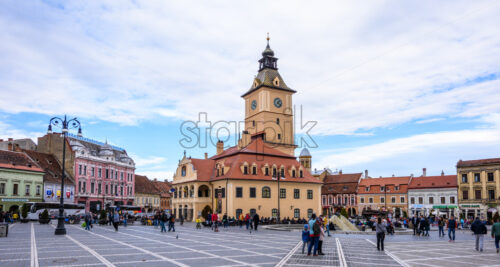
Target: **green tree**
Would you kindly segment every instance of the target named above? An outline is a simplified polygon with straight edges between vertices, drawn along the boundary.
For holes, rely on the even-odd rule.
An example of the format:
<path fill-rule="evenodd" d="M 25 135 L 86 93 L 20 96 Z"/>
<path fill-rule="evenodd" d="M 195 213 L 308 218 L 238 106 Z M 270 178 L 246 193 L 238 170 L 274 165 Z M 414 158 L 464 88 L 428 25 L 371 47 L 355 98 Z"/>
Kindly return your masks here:
<path fill-rule="evenodd" d="M 340 214 L 347 218 L 348 218 L 348 214 L 346 209 L 344 208 L 342 208 L 340 212 Z"/>
<path fill-rule="evenodd" d="M 29 209 L 28 205 L 24 204 L 22 207 L 21 212 L 22 218 L 26 219 L 28 215 Z"/>
<path fill-rule="evenodd" d="M 49 219 L 49 214 L 47 209 L 43 209 L 45 210 L 41 213 L 40 218 L 41 219 L 45 220 Z"/>

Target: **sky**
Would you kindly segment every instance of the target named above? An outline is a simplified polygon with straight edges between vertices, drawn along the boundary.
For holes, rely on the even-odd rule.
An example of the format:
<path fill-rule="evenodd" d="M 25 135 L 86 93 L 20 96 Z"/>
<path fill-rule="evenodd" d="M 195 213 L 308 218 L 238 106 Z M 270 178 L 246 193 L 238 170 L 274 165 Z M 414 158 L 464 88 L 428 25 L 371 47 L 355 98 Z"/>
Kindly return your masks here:
<path fill-rule="evenodd" d="M 258 61 L 266 44 L 266 33 L 270 34 L 270 45 L 278 59 L 279 71 L 287 85 L 298 92 L 294 95 L 297 156 L 303 147 L 308 147 L 312 155 L 313 169 L 330 168 L 350 172 L 368 171 L 371 177 L 412 174 L 419 176 L 425 166 L 428 175 L 455 174 L 457 160 L 500 157 L 500 15 L 500 1 L 249 1 L 245 2 L 221 1 L 28 1 L 5 0 L 0 3 L 0 138 L 36 138 L 45 134 L 50 117 L 66 115 L 80 119 L 84 136 L 125 148 L 136 162 L 136 173 L 153 178 L 170 180 L 183 153 L 198 158 L 215 153 L 214 132 L 209 133 L 210 140 L 186 145 L 181 130 L 187 122 L 196 123 L 201 116 L 210 122 L 242 122 L 244 115 L 244 101 L 240 96 L 249 89 L 258 70 Z M 237 136 L 233 128 L 226 146 L 233 144 Z"/>

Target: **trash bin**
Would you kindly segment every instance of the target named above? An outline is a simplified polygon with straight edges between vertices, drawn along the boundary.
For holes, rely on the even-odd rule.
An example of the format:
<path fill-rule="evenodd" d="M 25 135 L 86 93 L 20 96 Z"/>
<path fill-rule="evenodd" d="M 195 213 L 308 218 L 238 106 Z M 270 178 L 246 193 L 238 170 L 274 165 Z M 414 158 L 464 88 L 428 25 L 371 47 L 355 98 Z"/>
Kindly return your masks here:
<path fill-rule="evenodd" d="M 8 235 L 8 227 L 9 229 L 8 223 L 0 223 L 0 237 L 7 237 Z"/>

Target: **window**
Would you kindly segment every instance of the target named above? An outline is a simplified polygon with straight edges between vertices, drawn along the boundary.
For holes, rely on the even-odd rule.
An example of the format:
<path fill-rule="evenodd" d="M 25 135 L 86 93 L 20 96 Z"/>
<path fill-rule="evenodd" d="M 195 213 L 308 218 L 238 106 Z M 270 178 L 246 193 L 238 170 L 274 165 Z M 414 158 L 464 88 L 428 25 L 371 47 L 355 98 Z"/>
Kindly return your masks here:
<path fill-rule="evenodd" d="M 13 195 L 18 195 L 18 184 L 13 184 Z"/>
<path fill-rule="evenodd" d="M 276 177 L 277 175 L 276 168 L 273 168 L 272 177 Z"/>
<path fill-rule="evenodd" d="M 351 203 L 349 204 L 354 205 L 355 205 L 355 200 L 354 196 L 351 196 Z"/>
<path fill-rule="evenodd" d="M 494 180 L 494 174 L 493 173 L 489 173 L 487 174 L 488 178 L 488 182 L 493 182 Z"/>
<path fill-rule="evenodd" d="M 333 198 L 330 194 L 329 198 L 328 202 L 329 200 L 329 205 L 332 205 L 333 203 Z"/>
<path fill-rule="evenodd" d="M 309 219 L 311 217 L 313 213 L 313 209 L 308 209 L 307 214 L 309 215 L 307 215 Z"/>
<path fill-rule="evenodd" d="M 276 124 L 279 125 L 280 123 L 280 121 L 278 117 L 276 120 Z"/>
<path fill-rule="evenodd" d="M 279 140 L 281 140 L 281 134 L 277 134 L 278 141 Z"/>
<path fill-rule="evenodd" d="M 300 189 L 294 189 L 294 198 L 296 199 L 300 199 Z"/>
<path fill-rule="evenodd" d="M 0 183 L 0 195 L 4 195 L 5 193 L 5 188 L 6 184 L 4 183 Z"/>
<path fill-rule="evenodd" d="M 101 183 L 98 183 L 98 194 L 101 194 L 101 190 L 102 192 L 101 187 Z"/>
<path fill-rule="evenodd" d="M 262 198 L 270 198 L 271 196 L 271 192 L 270 188 L 266 186 L 267 187 L 263 187 L 262 190 Z"/>
<path fill-rule="evenodd" d="M 115 179 L 118 179 L 118 171 L 115 171 Z"/>
<path fill-rule="evenodd" d="M 325 195 L 323 195 L 322 198 L 322 205 L 326 205 L 327 200 Z"/>
<path fill-rule="evenodd" d="M 294 170 L 292 170 L 292 177 L 295 178 L 296 176 L 296 171 Z"/>
<path fill-rule="evenodd" d="M 86 192 L 86 183 L 87 182 L 83 181 L 83 185 L 82 192 Z"/>
<path fill-rule="evenodd" d="M 31 185 L 27 184 L 25 186 L 25 195 L 28 196 L 30 195 L 30 186 Z"/>
<path fill-rule="evenodd" d="M 299 177 L 302 178 L 303 178 L 303 170 L 300 170 L 299 173 Z"/>
<path fill-rule="evenodd" d="M 94 177 L 95 173 L 95 168 L 93 167 L 91 167 L 91 176 Z"/>
<path fill-rule="evenodd" d="M 269 169 L 267 166 L 265 169 L 265 176 L 269 176 Z"/>
<path fill-rule="evenodd" d="M 181 176 L 184 176 L 182 177 L 186 176 L 186 168 L 184 165 L 181 169 Z"/>
<path fill-rule="evenodd" d="M 467 179 L 467 174 L 462 174 L 462 183 L 467 183 L 468 182 Z"/>
<path fill-rule="evenodd" d="M 105 174 L 105 178 L 108 179 L 109 177 L 109 169 L 106 169 Z"/>
<path fill-rule="evenodd" d="M 101 178 L 102 176 L 102 170 L 100 167 L 98 170 L 98 177 Z"/>
<path fill-rule="evenodd" d="M 433 197 L 429 197 L 429 204 L 434 204 L 434 201 Z"/>
<path fill-rule="evenodd" d="M 278 209 L 274 208 L 272 210 L 272 216 L 273 218 L 277 218 L 278 214 Z"/>
<path fill-rule="evenodd" d="M 464 190 L 462 194 L 463 194 L 463 200 L 468 200 L 469 199 L 468 195 L 468 191 L 466 190 Z"/>
<path fill-rule="evenodd" d="M 385 190 L 385 186 L 381 186 L 380 189 L 381 193 L 382 192 Z"/>
<path fill-rule="evenodd" d="M 295 210 L 294 208 L 294 218 L 300 218 L 300 209 L 296 208 Z"/>
<path fill-rule="evenodd" d="M 108 186 L 106 183 L 105 188 L 105 194 L 108 194 L 109 190 L 108 192 Z M 175 193 L 177 193 L 176 191 Z"/>
<path fill-rule="evenodd" d="M 474 173 L 474 182 L 480 182 L 480 173 Z"/>
<path fill-rule="evenodd" d="M 82 192 L 82 188 L 81 190 L 82 186 L 82 182 L 80 181 L 79 180 L 78 191 L 81 192 Z"/>
<path fill-rule="evenodd" d="M 383 197 L 381 197 L 380 200 L 381 203 L 385 203 L 385 198 Z"/>
<path fill-rule="evenodd" d="M 95 183 L 91 182 L 91 194 L 94 194 L 94 184 Z"/>
<path fill-rule="evenodd" d="M 236 209 L 236 217 L 234 218 L 239 219 L 239 217 L 242 213 L 242 209 Z"/>
<path fill-rule="evenodd" d="M 280 188 L 280 198 L 285 199 L 286 197 L 286 188 Z"/>
<path fill-rule="evenodd" d="M 243 174 L 247 175 L 248 173 L 248 167 L 246 166 L 244 166 L 243 170 Z"/>
<path fill-rule="evenodd" d="M 405 198 L 406 197 L 402 196 L 400 198 L 401 203 L 405 203 Z"/>
<path fill-rule="evenodd" d="M 366 187 L 365 188 L 365 192 L 369 192 L 370 191 L 370 187 L 368 186 Z"/>
<path fill-rule="evenodd" d="M 41 187 L 42 186 L 38 185 L 36 187 L 36 195 L 39 196 L 41 195 Z"/>
<path fill-rule="evenodd" d="M 307 199 L 313 199 L 313 190 L 307 190 Z"/>
<path fill-rule="evenodd" d="M 236 197 L 238 198 L 242 198 L 243 196 L 243 188 L 241 187 L 236 187 Z"/>
<path fill-rule="evenodd" d="M 475 190 L 475 198 L 476 200 L 480 200 L 481 198 L 481 190 L 479 189 L 480 190 Z"/>
<path fill-rule="evenodd" d="M 122 171 L 120 174 L 120 180 L 123 181 L 124 176 Z"/>
<path fill-rule="evenodd" d="M 494 200 L 495 198 L 495 190 L 488 190 L 488 196 L 489 200 Z"/>
<path fill-rule="evenodd" d="M 255 124 L 255 120 L 252 121 L 252 125 L 254 128 Z"/>
<path fill-rule="evenodd" d="M 215 197 L 217 197 L 218 198 L 220 193 L 221 197 L 221 198 L 225 198 L 225 188 L 220 188 L 218 189 L 213 190 L 215 191 Z M 183 197 L 187 197 L 187 195 L 185 191 L 185 196 Z"/>
<path fill-rule="evenodd" d="M 418 200 L 419 204 L 423 204 L 423 197 L 419 197 Z"/>
<path fill-rule="evenodd" d="M 285 176 L 285 172 L 284 168 L 281 168 L 280 173 L 281 178 L 284 178 Z"/>
<path fill-rule="evenodd" d="M 369 199 L 369 203 L 373 203 L 373 198 L 371 196 Z"/>
<path fill-rule="evenodd" d="M 395 186 L 394 190 L 396 191 L 399 190 L 399 186 Z"/>
<path fill-rule="evenodd" d="M 344 205 L 348 205 L 348 198 L 346 197 L 344 197 Z"/>
<path fill-rule="evenodd" d="M 248 190 L 250 190 L 249 194 L 250 198 L 256 198 L 256 188 L 254 187 L 252 187 Z"/>
<path fill-rule="evenodd" d="M 81 175 L 82 175 L 82 166 L 80 163 L 79 168 L 78 174 Z"/>
<path fill-rule="evenodd" d="M 110 174 L 111 180 L 114 176 L 114 170 L 111 169 L 110 172 Z"/>
<path fill-rule="evenodd" d="M 254 166 L 252 168 L 252 174 L 255 175 L 257 174 L 257 168 L 258 167 Z"/>
<path fill-rule="evenodd" d="M 450 199 L 450 204 L 455 204 L 455 197 L 451 196 Z"/>
<path fill-rule="evenodd" d="M 364 203 L 365 201 L 364 197 L 361 197 L 360 199 L 360 203 Z"/>
<path fill-rule="evenodd" d="M 411 204 L 415 204 L 415 198 L 413 197 L 412 196 L 410 200 Z"/>
<path fill-rule="evenodd" d="M 391 197 L 391 203 L 396 203 L 396 197 Z"/>
<path fill-rule="evenodd" d="M 441 204 L 445 204 L 446 202 L 446 198 L 444 197 L 439 198 L 441 199 Z"/>

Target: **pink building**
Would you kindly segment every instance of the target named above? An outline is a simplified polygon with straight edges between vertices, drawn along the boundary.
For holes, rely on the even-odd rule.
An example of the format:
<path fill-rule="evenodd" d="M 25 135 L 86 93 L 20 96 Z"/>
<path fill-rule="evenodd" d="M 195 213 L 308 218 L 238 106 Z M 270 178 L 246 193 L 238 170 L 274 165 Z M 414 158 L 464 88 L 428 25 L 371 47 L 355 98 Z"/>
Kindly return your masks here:
<path fill-rule="evenodd" d="M 66 143 L 66 168 L 69 169 L 75 180 L 75 202 L 85 204 L 88 210 L 93 211 L 97 211 L 106 206 L 113 205 L 133 205 L 134 200 L 135 184 L 135 163 L 127 154 L 123 148 L 118 147 L 90 139 L 69 134 Z M 54 133 L 48 134 L 38 139 L 38 150 L 48 153 L 54 154 L 58 159 L 62 161 L 62 135 Z"/>

